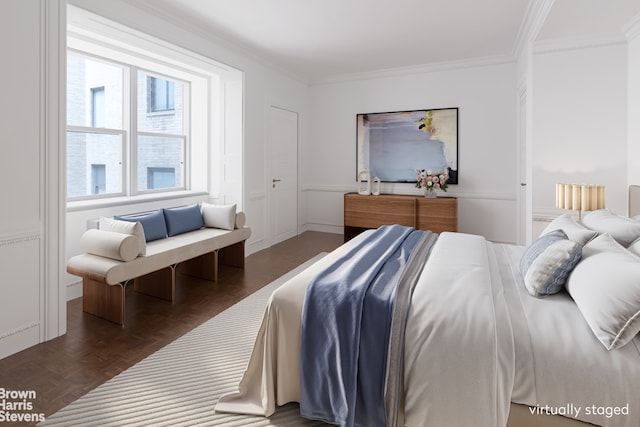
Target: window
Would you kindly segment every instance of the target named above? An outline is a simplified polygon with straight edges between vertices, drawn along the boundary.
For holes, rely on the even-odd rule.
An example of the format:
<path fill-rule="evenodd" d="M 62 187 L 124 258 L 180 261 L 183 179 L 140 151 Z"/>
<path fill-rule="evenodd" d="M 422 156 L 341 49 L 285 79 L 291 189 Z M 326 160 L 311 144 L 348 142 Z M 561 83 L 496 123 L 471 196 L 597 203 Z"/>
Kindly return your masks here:
<path fill-rule="evenodd" d="M 142 68 L 134 64 L 128 64 L 70 49 L 68 53 L 67 118 L 67 193 L 70 200 L 115 196 L 132 195 L 154 191 L 166 191 L 186 188 L 186 174 L 185 155 L 187 151 L 189 129 L 184 125 L 190 123 L 187 105 L 190 83 Z"/>
<path fill-rule="evenodd" d="M 171 81 L 162 79 L 157 77 L 147 76 L 148 100 L 148 112 L 169 112 L 174 110 L 175 94 L 175 83 Z"/>
<path fill-rule="evenodd" d="M 139 31 L 68 3 L 67 10 L 67 171 L 68 209 L 75 211 L 113 206 L 145 204 L 153 200 L 209 195 L 210 199 L 241 201 L 243 186 L 243 71 L 172 44 L 151 34 Z M 91 165 L 104 165 L 104 181 L 96 186 L 102 171 Z"/>

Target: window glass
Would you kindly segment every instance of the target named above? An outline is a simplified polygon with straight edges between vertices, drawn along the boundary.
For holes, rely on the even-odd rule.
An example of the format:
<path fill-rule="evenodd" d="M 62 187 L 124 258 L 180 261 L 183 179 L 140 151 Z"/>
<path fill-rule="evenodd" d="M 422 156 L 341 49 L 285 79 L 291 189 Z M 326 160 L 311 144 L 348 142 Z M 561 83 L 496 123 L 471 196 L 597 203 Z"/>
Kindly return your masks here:
<path fill-rule="evenodd" d="M 67 131 L 67 197 L 84 197 L 98 194 L 123 193 L 122 178 L 123 174 L 122 165 L 122 151 L 123 143 L 121 134 L 111 134 L 73 131 Z"/>
<path fill-rule="evenodd" d="M 114 129 L 123 129 L 123 70 L 121 66 L 92 58 L 70 51 L 67 58 L 67 124 L 72 126 L 103 127 Z"/>
<path fill-rule="evenodd" d="M 185 186 L 184 179 L 184 137 L 150 136 L 139 136 L 137 145 L 138 149 L 137 153 L 138 161 L 137 173 L 138 179 L 138 191 L 143 191 L 164 188 L 180 188 Z"/>
<path fill-rule="evenodd" d="M 155 76 L 143 71 L 138 71 L 137 83 L 138 88 L 137 101 L 137 126 L 139 131 L 178 135 L 183 135 L 184 95 L 185 83 Z"/>

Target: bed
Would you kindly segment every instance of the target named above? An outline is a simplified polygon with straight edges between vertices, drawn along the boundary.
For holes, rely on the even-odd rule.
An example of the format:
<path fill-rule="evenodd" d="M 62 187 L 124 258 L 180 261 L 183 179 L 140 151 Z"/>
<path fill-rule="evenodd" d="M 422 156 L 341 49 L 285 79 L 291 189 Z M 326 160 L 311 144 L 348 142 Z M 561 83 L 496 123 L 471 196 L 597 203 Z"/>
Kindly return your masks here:
<path fill-rule="evenodd" d="M 565 214 L 553 221 L 534 244 L 528 247 L 488 242 L 483 237 L 459 233 L 441 233 L 429 248 L 429 254 L 412 287 L 403 344 L 398 353 L 389 353 L 385 383 L 401 389 L 400 397 L 387 400 L 387 388 L 384 395 L 390 425 L 425 426 L 589 426 L 640 426 L 640 297 L 640 243 L 634 239 L 640 236 L 640 221 L 603 211 L 586 214 L 581 225 Z M 281 286 L 271 297 L 248 365 L 237 391 L 222 397 L 216 406 L 216 411 L 270 416 L 280 405 L 299 401 L 310 392 L 300 369 L 306 333 L 301 324 L 305 314 L 305 296 L 312 281 L 372 238 L 374 230 L 357 236 Z M 539 287 L 540 295 L 532 296 L 531 264 L 525 276 L 521 271 L 522 260 L 529 256 L 539 241 L 561 234 L 581 255 L 556 291 L 546 295 L 548 287 Z M 630 188 L 630 217 L 639 214 L 635 211 L 638 189 Z M 537 253 L 534 263 L 545 257 Z M 398 368 L 404 374 L 393 377 Z M 391 352 L 393 337 L 387 346 Z"/>

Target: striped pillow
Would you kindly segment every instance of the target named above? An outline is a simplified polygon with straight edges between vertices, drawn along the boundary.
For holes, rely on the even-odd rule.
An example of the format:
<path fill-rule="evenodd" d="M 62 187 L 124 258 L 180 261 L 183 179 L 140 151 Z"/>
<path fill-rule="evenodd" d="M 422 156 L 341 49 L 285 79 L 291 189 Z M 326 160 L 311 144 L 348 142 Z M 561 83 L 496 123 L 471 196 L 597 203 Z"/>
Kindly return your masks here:
<path fill-rule="evenodd" d="M 563 230 L 555 230 L 543 235 L 525 250 L 520 261 L 520 269 L 526 288 L 531 295 L 538 297 L 554 294 L 561 291 L 569 275 L 582 256 L 582 246 L 578 243 L 569 239 Z"/>

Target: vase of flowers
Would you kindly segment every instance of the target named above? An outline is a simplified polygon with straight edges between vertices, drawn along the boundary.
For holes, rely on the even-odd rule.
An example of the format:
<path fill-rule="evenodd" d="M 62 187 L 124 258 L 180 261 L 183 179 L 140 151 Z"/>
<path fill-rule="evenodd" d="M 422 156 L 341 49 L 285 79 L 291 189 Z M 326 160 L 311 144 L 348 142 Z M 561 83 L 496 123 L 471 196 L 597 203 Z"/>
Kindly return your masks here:
<path fill-rule="evenodd" d="M 422 188 L 424 191 L 424 197 L 431 198 L 437 197 L 437 192 L 438 190 L 446 192 L 448 187 L 447 183 L 449 176 L 447 171 L 440 171 L 434 172 L 430 170 L 421 170 L 416 170 L 416 188 Z"/>

